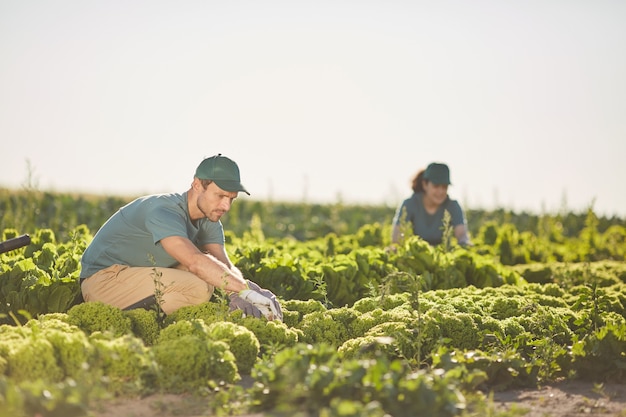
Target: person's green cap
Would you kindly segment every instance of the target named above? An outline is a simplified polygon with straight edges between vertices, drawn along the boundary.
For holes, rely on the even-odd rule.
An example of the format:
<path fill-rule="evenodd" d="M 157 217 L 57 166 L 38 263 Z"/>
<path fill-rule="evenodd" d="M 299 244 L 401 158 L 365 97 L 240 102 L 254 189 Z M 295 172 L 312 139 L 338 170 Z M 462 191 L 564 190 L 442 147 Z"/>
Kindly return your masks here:
<path fill-rule="evenodd" d="M 450 179 L 450 174 L 449 169 L 447 165 L 442 163 L 432 163 L 428 165 L 428 166 L 424 174 L 424 178 L 431 182 L 435 184 L 451 184 Z"/>
<path fill-rule="evenodd" d="M 232 160 L 220 154 L 218 154 L 211 157 L 204 159 L 196 169 L 195 177 L 200 179 L 211 180 L 216 183 L 217 186 L 226 191 L 231 192 L 244 192 L 249 195 L 250 194 L 241 183 L 239 169 L 236 163 Z"/>

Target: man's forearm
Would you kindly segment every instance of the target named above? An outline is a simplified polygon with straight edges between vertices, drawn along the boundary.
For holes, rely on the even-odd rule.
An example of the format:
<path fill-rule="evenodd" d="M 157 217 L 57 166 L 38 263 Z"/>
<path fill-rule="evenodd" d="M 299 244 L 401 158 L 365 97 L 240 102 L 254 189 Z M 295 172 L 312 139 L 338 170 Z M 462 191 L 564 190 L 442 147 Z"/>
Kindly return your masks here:
<path fill-rule="evenodd" d="M 234 267 L 230 268 L 225 264 L 210 254 L 203 254 L 191 265 L 188 270 L 212 286 L 222 289 L 228 292 L 239 292 L 248 288 L 246 281 L 239 270 Z"/>

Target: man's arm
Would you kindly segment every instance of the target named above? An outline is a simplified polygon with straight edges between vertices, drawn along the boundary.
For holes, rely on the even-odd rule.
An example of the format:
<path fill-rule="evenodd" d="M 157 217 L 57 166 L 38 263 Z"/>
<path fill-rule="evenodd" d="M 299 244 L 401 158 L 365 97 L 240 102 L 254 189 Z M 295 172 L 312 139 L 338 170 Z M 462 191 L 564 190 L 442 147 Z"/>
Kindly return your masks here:
<path fill-rule="evenodd" d="M 160 242 L 166 252 L 179 262 L 180 268 L 190 272 L 214 287 L 221 288 L 228 292 L 233 292 L 238 293 L 243 290 L 248 288 L 246 281 L 238 270 L 230 262 L 222 245 L 215 244 L 207 245 L 204 248 L 210 253 L 204 253 L 197 248 L 189 239 L 178 236 L 171 236 L 161 239 Z"/>
<path fill-rule="evenodd" d="M 166 251 L 179 262 L 179 268 L 190 272 L 217 288 L 220 288 L 230 293 L 231 303 L 231 308 L 249 309 L 249 313 L 257 317 L 264 316 L 269 320 L 282 320 L 282 311 L 279 303 L 273 294 L 244 279 L 240 271 L 230 262 L 223 246 L 218 244 L 209 244 L 202 247 L 207 253 L 200 251 L 189 239 L 178 236 L 171 236 L 161 240 L 161 244 Z"/>
<path fill-rule="evenodd" d="M 235 276 L 240 278 L 246 282 L 248 289 L 241 293 L 236 293 L 230 294 L 230 308 L 243 310 L 245 315 L 251 315 L 255 317 L 259 317 L 263 315 L 270 320 L 276 320 L 283 321 L 283 316 L 282 309 L 276 296 L 270 291 L 262 288 L 252 281 L 246 280 L 240 270 L 230 261 L 223 245 L 212 243 L 214 244 L 207 244 L 202 247 L 203 251 L 212 255 L 227 266 L 230 272 Z M 256 297 L 254 293 L 260 294 L 262 298 Z"/>

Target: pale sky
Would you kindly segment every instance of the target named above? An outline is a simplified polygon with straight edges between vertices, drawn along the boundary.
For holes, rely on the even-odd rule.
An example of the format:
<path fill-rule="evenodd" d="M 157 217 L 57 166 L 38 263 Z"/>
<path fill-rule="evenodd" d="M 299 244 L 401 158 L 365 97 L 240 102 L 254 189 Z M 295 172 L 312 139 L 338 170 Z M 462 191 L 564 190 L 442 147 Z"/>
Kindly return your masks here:
<path fill-rule="evenodd" d="M 220 152 L 238 162 L 244 183 L 252 195 L 240 199 L 384 204 L 394 207 L 410 195 L 411 176 L 432 161 L 448 163 L 453 184 L 448 193 L 467 209 L 500 207 L 534 212 L 583 211 L 592 206 L 599 215 L 626 215 L 626 0 L 562 0 L 302 1 L 0 0 L 0 187 L 22 187 L 30 176 L 39 189 L 128 195 L 187 191 L 199 161 Z"/>

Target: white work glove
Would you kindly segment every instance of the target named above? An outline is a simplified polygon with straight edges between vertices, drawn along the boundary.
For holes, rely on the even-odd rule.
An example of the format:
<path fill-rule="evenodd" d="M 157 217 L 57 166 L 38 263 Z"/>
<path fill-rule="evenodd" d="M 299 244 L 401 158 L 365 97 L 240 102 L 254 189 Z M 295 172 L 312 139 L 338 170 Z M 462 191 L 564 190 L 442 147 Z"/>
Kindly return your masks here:
<path fill-rule="evenodd" d="M 261 289 L 257 284 L 251 281 L 247 280 L 248 288 L 241 291 L 237 294 L 230 295 L 230 306 L 231 310 L 239 309 L 243 311 L 245 315 L 252 315 L 255 317 L 265 316 L 268 320 L 277 320 L 282 321 L 283 317 L 281 308 L 274 294 L 268 290 Z"/>

